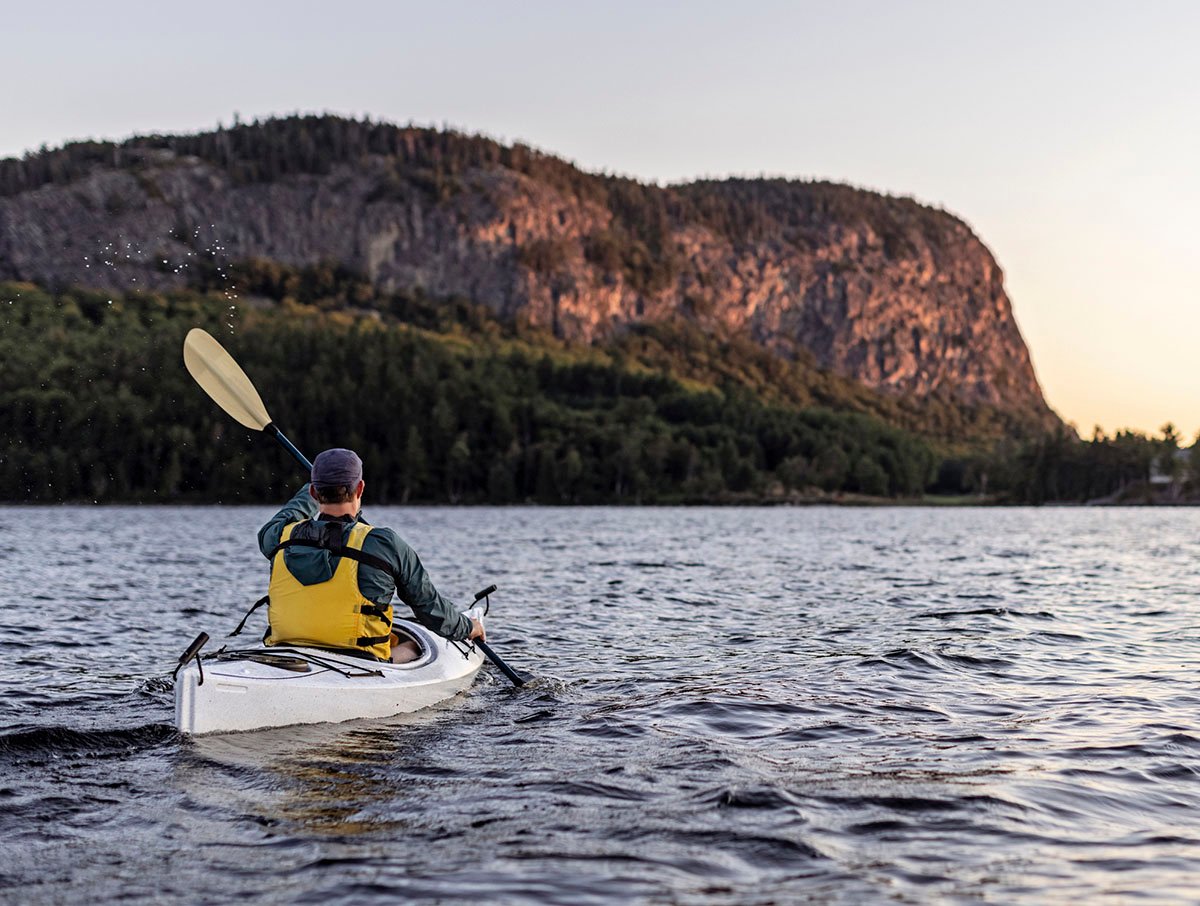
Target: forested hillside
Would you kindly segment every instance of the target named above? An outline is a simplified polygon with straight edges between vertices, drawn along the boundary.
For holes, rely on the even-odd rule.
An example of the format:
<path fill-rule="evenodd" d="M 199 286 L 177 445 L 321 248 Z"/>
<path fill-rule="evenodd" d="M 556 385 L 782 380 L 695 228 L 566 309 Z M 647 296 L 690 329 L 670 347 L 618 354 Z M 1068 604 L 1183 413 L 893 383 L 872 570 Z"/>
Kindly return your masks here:
<path fill-rule="evenodd" d="M 993 255 L 961 219 L 916 201 L 832 183 L 774 179 L 733 179 L 664 187 L 582 170 L 550 154 L 473 135 L 325 116 L 276 119 L 198 134 L 136 137 L 120 143 L 82 142 L 0 163 L 0 277 L 61 289 L 82 286 L 122 293 L 131 289 L 180 290 L 192 284 L 196 257 L 216 248 L 227 265 L 266 260 L 298 271 L 330 265 L 360 276 L 374 293 L 469 299 L 503 322 L 520 322 L 574 344 L 603 345 L 653 328 L 713 335 L 840 376 L 886 395 L 959 408 L 958 425 L 976 423 L 978 407 L 1006 412 L 1002 422 L 1027 434 L 1061 426 L 1044 401 Z"/>
<path fill-rule="evenodd" d="M 204 326 L 223 341 L 269 398 L 272 415 L 309 451 L 341 444 L 359 450 L 369 465 L 373 499 L 388 501 L 591 502 L 714 499 L 797 489 L 852 490 L 878 495 L 918 494 L 938 464 L 930 444 L 864 415 L 771 406 L 734 383 L 719 389 L 696 386 L 612 354 L 584 353 L 504 337 L 489 321 L 472 333 L 452 324 L 447 332 L 293 305 L 267 310 L 233 309 L 222 299 L 195 294 L 112 296 L 78 291 L 53 297 L 27 285 L 1 287 L 0 484 L 14 500 L 269 500 L 296 484 L 296 469 L 277 449 L 233 423 L 194 386 L 181 364 L 182 336 L 193 326 Z"/>
<path fill-rule="evenodd" d="M 367 461 L 372 499 L 383 502 L 676 502 L 828 499 L 833 494 L 913 499 L 928 491 L 1027 500 L 1097 497 L 1142 479 L 1161 445 L 1133 434 L 1085 445 L 1064 431 L 1020 442 L 1001 439 L 965 446 L 948 440 L 963 430 L 960 408 L 898 401 L 826 372 L 698 333 L 632 332 L 602 347 L 578 347 L 542 332 L 500 322 L 479 305 L 410 295 L 373 296 L 352 277 L 332 271 L 297 273 L 262 265 L 239 274 L 256 292 L 256 302 L 231 304 L 223 292 L 103 293 L 74 290 L 53 294 L 28 284 L 0 284 L 0 495 L 11 501 L 271 501 L 290 491 L 299 479 L 295 465 L 276 444 L 231 422 L 192 382 L 180 362 L 185 331 L 201 325 L 221 339 L 259 386 L 275 419 L 308 452 L 340 444 L 358 449 Z"/>
<path fill-rule="evenodd" d="M 367 458 L 373 499 L 394 502 L 726 502 L 917 498 L 930 493 L 993 501 L 1148 499 L 1151 462 L 1166 468 L 1173 499 L 1200 487 L 1200 471 L 1180 468 L 1173 428 L 1159 440 L 1128 432 L 1083 442 L 1046 407 L 992 255 L 961 219 L 911 200 L 824 182 L 739 178 L 663 187 L 582 170 L 547 153 L 459 133 L 324 116 L 275 119 L 192 135 L 140 136 L 121 142 L 82 142 L 0 162 L 0 281 L 0 367 L 0 498 L 16 501 L 268 501 L 288 492 L 298 476 L 280 449 L 229 421 L 193 385 L 180 364 L 181 339 L 192 326 L 205 326 L 222 339 L 263 390 L 277 419 L 305 450 L 352 445 Z"/>

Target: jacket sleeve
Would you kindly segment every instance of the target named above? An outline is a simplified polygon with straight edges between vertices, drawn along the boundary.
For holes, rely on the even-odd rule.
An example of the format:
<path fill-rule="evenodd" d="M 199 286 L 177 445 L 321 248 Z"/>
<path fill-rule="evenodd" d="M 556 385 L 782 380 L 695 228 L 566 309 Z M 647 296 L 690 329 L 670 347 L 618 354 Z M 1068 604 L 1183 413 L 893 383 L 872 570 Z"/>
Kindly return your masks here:
<path fill-rule="evenodd" d="M 415 551 L 405 542 L 388 529 L 376 529 L 372 534 L 382 534 L 392 542 L 397 564 L 397 583 L 396 592 L 399 598 L 412 609 L 418 621 L 432 631 L 445 638 L 456 640 L 466 639 L 471 630 L 471 620 L 452 603 L 438 592 Z"/>
<path fill-rule="evenodd" d="M 318 505 L 309 493 L 309 484 L 307 483 L 258 531 L 258 540 L 261 552 L 268 558 L 280 542 L 283 530 L 287 524 L 316 516 L 319 511 Z"/>

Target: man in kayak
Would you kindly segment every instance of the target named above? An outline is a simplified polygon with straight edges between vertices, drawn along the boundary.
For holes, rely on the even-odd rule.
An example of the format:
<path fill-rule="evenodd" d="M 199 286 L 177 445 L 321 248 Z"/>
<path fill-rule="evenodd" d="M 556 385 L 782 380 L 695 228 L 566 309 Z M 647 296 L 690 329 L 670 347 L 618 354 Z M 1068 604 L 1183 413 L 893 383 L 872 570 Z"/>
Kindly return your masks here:
<path fill-rule="evenodd" d="M 361 459 L 353 451 L 339 448 L 324 451 L 313 460 L 312 479 L 257 533 L 261 551 L 272 561 L 266 644 L 307 644 L 340 649 L 400 664 L 420 656 L 419 645 L 392 632 L 392 599 L 395 592 L 414 612 L 419 623 L 449 640 L 485 639 L 482 621 L 468 617 L 437 591 L 414 550 L 390 528 L 369 526 L 360 516 L 364 485 Z"/>

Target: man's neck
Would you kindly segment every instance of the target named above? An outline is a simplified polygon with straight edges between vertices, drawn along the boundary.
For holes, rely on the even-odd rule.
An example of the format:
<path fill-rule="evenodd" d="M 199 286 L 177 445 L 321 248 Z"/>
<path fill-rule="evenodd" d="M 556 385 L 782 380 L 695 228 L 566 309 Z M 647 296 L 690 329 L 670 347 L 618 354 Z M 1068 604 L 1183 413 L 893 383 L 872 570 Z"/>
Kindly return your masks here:
<path fill-rule="evenodd" d="M 347 516 L 354 517 L 358 515 L 360 508 L 356 501 L 334 504 L 319 504 L 319 518 L 338 518 Z"/>

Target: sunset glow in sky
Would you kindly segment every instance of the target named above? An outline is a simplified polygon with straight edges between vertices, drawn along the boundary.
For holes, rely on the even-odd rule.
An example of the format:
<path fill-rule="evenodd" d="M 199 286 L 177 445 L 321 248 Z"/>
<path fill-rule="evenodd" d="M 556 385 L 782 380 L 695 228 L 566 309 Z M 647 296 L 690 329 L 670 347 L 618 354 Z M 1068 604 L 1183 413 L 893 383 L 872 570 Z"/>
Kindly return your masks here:
<path fill-rule="evenodd" d="M 665 182 L 741 173 L 829 179 L 900 194 L 944 207 L 971 223 L 1005 270 L 1010 298 L 1050 404 L 1086 436 L 1094 424 L 1154 431 L 1171 420 L 1190 438 L 1200 427 L 1200 71 L 1200 3 L 1023 2 L 667 3 L 316 3 L 86 4 L 67 1 L 5 10 L 6 90 L 0 93 L 0 157 L 83 137 L 121 138 L 135 132 L 198 131 L 243 118 L 299 111 L 327 111 L 462 128 L 535 145 L 591 168 Z"/>

